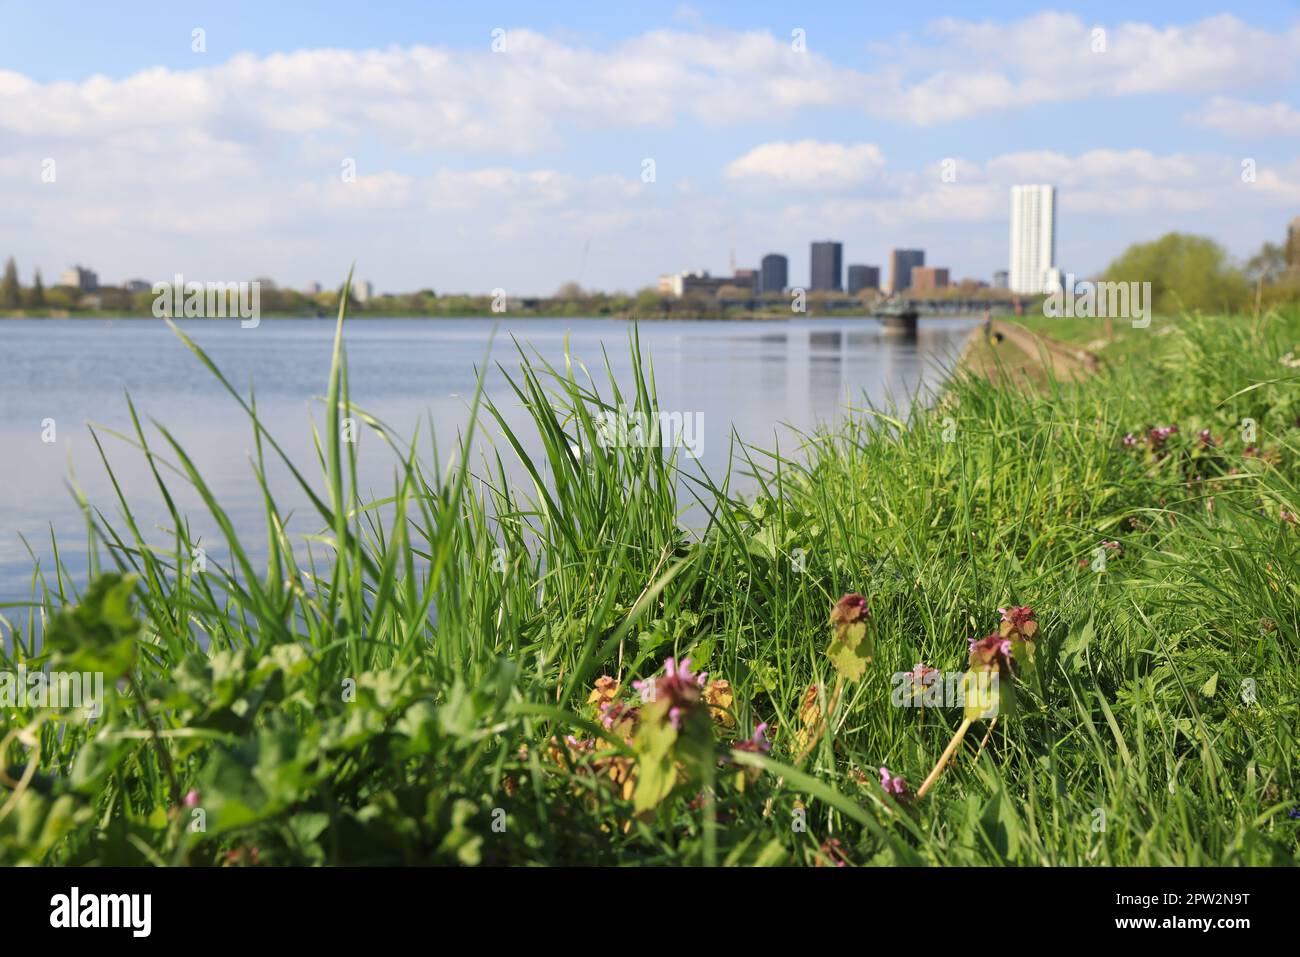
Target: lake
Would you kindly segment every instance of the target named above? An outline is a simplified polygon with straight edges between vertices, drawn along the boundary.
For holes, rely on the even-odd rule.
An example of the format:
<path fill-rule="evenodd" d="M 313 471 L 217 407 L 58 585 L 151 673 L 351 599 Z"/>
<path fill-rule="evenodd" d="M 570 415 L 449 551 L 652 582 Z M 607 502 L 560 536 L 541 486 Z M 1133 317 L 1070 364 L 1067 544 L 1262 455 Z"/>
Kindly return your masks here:
<path fill-rule="evenodd" d="M 0 603 L 29 597 L 33 564 L 23 536 L 52 578 L 51 527 L 63 562 L 80 588 L 86 577 L 85 523 L 68 487 L 71 474 L 90 500 L 117 525 L 120 508 L 86 425 L 130 433 L 129 392 L 156 450 L 175 460 L 149 419 L 166 427 L 194 461 L 254 554 L 265 552 L 261 494 L 249 466 L 253 430 L 237 404 L 165 324 L 157 320 L 0 320 Z M 837 317 L 765 321 L 659 321 L 640 324 L 641 347 L 653 362 L 661 409 L 688 414 L 697 427 L 701 467 L 717 478 L 726 470 L 731 430 L 761 447 L 796 451 L 801 431 L 835 420 L 849 404 L 896 402 L 904 410 L 912 396 L 939 386 L 976 324 L 970 319 L 923 319 L 915 341 L 885 336 L 874 319 Z M 602 347 L 620 383 L 629 382 L 629 323 L 602 319 L 469 319 L 355 319 L 345 330 L 352 400 L 408 437 L 421 419 L 432 419 L 444 465 L 454 450 L 494 328 L 496 333 L 485 387 L 514 427 L 527 421 L 495 363 L 515 370 L 519 361 L 511 336 L 559 366 L 567 343 L 574 360 L 584 362 L 606 394 Z M 268 318 L 251 330 L 227 320 L 189 320 L 179 325 L 203 347 L 238 389 L 254 384 L 260 417 L 306 476 L 318 477 L 309 422 L 321 425 L 333 335 L 333 321 Z M 101 433 L 107 455 L 148 539 L 170 549 L 167 512 L 142 454 L 124 441 Z M 380 495 L 391 493 L 394 457 L 361 427 L 360 483 Z M 167 482 L 204 541 L 216 544 L 215 525 L 178 475 Z M 283 507 L 302 505 L 283 472 L 274 474 L 275 491 Z M 316 515 L 299 507 L 290 532 L 317 532 Z M 484 421 L 486 442 L 498 433 L 495 423 Z"/>

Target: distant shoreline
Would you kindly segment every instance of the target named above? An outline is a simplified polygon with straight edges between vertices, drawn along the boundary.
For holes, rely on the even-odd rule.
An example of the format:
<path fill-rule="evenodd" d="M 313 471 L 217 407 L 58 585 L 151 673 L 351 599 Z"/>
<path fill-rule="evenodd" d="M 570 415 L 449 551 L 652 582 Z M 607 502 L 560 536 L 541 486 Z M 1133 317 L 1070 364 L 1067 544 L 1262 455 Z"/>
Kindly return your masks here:
<path fill-rule="evenodd" d="M 876 318 L 873 313 L 841 311 L 810 311 L 805 313 L 737 313 L 722 315 L 703 313 L 685 313 L 578 315 L 560 312 L 524 312 L 445 314 L 375 313 L 348 312 L 347 321 L 363 321 L 373 319 L 434 320 L 569 319 L 579 321 L 604 320 L 649 322 L 672 321 L 729 321 L 752 322 L 782 321 L 793 319 L 830 318 L 871 320 Z M 0 322 L 8 320 L 67 320 L 90 321 L 100 320 L 161 321 L 158 317 L 122 312 L 52 312 L 32 314 L 20 310 L 0 314 Z M 304 321 L 335 322 L 335 315 L 312 316 L 295 313 L 272 313 L 262 315 L 261 321 Z M 979 320 L 979 314 L 969 312 L 954 314 L 934 314 L 922 318 Z M 240 321 L 238 316 L 212 317 L 211 321 Z M 181 320 L 200 321 L 210 317 L 176 317 Z"/>

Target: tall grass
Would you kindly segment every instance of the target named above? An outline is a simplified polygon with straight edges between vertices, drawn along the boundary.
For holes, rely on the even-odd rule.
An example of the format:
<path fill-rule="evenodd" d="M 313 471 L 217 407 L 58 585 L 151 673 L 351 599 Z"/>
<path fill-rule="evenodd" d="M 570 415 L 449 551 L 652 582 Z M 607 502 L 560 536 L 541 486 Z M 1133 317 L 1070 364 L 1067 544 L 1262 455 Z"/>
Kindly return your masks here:
<path fill-rule="evenodd" d="M 657 411 L 652 369 L 632 332 L 633 381 L 548 363 L 518 343 L 506 395 L 474 394 L 471 423 L 449 452 L 428 435 L 401 436 L 350 401 L 341 312 L 315 464 L 291 463 L 258 417 L 255 394 L 242 395 L 180 328 L 175 334 L 225 387 L 255 436 L 253 474 L 264 495 L 267 561 L 255 563 L 212 490 L 167 428 L 132 411 L 134 433 L 109 437 L 146 456 L 173 523 L 167 543 L 149 541 L 115 479 L 117 518 L 83 500 L 93 567 L 38 569 L 33 604 L 11 610 L 3 669 L 99 665 L 113 689 L 98 720 L 37 707 L 5 708 L 0 757 L 0 861 L 43 863 L 765 863 L 1260 864 L 1295 860 L 1300 636 L 1296 468 L 1300 410 L 1295 371 L 1278 360 L 1300 342 L 1300 315 L 1184 320 L 1158 358 L 1124 363 L 1084 382 L 1020 391 L 956 372 L 940 402 L 907 413 L 864 408 L 792 451 L 733 445 L 734 473 L 752 472 L 757 491 L 741 500 L 723 477 L 684 476 L 671 449 L 608 446 L 596 421 L 601 410 Z M 774 744 L 757 777 L 686 782 L 653 813 L 633 814 L 628 790 L 564 738 L 592 739 L 629 764 L 636 754 L 602 726 L 589 696 L 597 677 L 648 678 L 671 655 L 729 681 L 734 701 L 714 731 L 721 753 L 766 721 Z M 891 707 L 890 676 L 917 663 L 960 670 L 970 637 L 988 633 L 1008 604 L 1033 605 L 1042 628 L 1043 679 L 1017 717 L 967 745 L 924 802 L 904 811 L 879 788 L 880 765 L 919 782 L 951 736 L 960 712 Z M 869 598 L 877 658 L 808 741 L 807 699 L 826 709 L 833 672 L 825 653 L 829 606 L 850 590 Z M 358 489 L 351 419 L 396 452 L 391 494 L 373 500 Z M 196 488 L 225 540 L 198 572 L 186 517 L 171 505 L 177 482 Z M 296 541 L 267 476 L 282 464 L 314 509 L 318 533 Z M 1175 422 L 1181 431 L 1161 450 L 1125 448 L 1123 435 Z M 539 441 L 514 433 L 501 410 L 507 401 L 527 408 Z M 1245 455 L 1242 419 L 1256 422 L 1258 454 Z M 1120 544 L 1098 571 L 1100 542 Z M 705 516 L 687 533 L 686 510 Z"/>

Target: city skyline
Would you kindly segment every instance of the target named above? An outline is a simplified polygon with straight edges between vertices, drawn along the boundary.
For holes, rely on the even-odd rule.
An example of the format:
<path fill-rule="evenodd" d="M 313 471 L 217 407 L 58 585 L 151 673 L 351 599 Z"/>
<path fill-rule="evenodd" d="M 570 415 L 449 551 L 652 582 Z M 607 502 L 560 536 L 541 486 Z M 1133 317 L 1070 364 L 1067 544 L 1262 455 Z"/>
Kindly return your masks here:
<path fill-rule="evenodd" d="M 519 4 L 489 20 L 456 10 L 424 26 L 407 5 L 375 4 L 362 24 L 290 3 L 273 16 L 242 0 L 179 11 L 161 5 L 130 30 L 109 12 L 54 3 L 41 14 L 16 9 L 0 47 L 1 210 L 25 279 L 38 267 L 47 280 L 78 261 L 117 280 L 182 273 L 219 281 L 270 273 L 287 287 L 337 286 L 352 263 L 381 290 L 432 288 L 453 293 L 503 288 L 513 295 L 551 295 L 562 283 L 633 292 L 687 263 L 721 273 L 730 260 L 757 265 L 777 233 L 789 251 L 833 235 L 853 263 L 887 264 L 890 248 L 904 242 L 960 275 L 986 278 L 1006 266 L 1006 190 L 1017 183 L 1054 182 L 1072 226 L 1056 253 L 1078 275 L 1097 273 L 1128 244 L 1178 230 L 1210 235 L 1241 260 L 1300 210 L 1299 18 L 1293 8 L 1268 3 L 1236 16 L 1207 5 L 1101 5 L 1086 12 L 1022 11 L 989 19 L 947 16 L 924 3 L 904 11 L 786 11 L 761 3 L 741 13 L 721 5 L 611 12 L 578 36 Z M 788 286 L 811 286 L 806 257 L 790 261 Z"/>

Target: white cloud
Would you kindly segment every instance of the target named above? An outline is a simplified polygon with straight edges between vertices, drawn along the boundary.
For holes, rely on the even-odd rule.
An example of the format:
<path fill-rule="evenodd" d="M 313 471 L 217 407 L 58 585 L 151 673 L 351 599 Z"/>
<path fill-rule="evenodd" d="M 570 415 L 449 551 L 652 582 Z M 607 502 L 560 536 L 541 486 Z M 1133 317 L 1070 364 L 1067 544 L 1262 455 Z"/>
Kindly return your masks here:
<path fill-rule="evenodd" d="M 1300 111 L 1288 104 L 1280 101 L 1267 104 L 1249 102 L 1227 97 L 1217 96 L 1209 100 L 1201 110 L 1188 116 L 1189 120 L 1198 124 L 1233 136 L 1259 138 L 1300 135 Z"/>
<path fill-rule="evenodd" d="M 861 185 L 883 170 L 885 159 L 879 148 L 871 143 L 843 144 L 810 140 L 795 142 L 773 142 L 758 146 L 725 167 L 724 174 L 731 181 L 778 188 L 819 189 L 840 189 Z"/>

